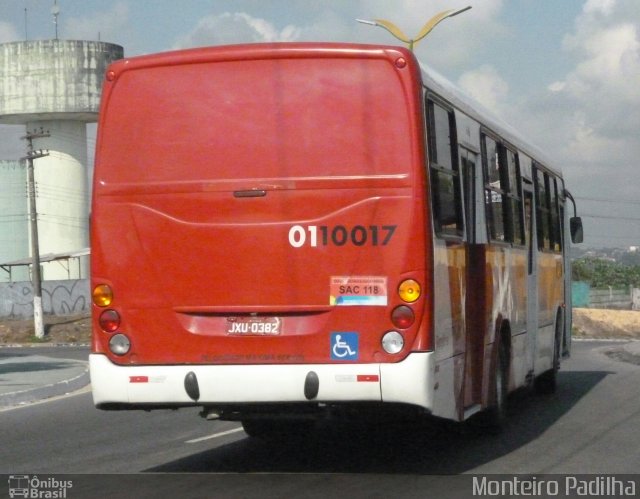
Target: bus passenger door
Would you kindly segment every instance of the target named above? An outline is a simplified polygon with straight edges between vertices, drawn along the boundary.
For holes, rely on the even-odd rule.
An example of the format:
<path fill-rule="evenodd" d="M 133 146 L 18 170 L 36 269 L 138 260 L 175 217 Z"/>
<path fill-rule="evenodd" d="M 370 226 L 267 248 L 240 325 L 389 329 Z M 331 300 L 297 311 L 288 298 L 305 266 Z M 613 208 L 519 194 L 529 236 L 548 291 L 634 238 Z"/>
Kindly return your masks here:
<path fill-rule="evenodd" d="M 461 177 L 463 193 L 467 249 L 466 276 L 465 323 L 465 368 L 464 391 L 464 408 L 468 415 L 480 408 L 482 389 L 482 382 L 486 309 L 484 292 L 486 280 L 485 251 L 485 245 L 477 244 L 477 228 L 478 222 L 477 209 L 478 203 L 483 203 L 482 194 L 475 191 L 477 186 L 482 187 L 482 181 L 475 181 L 482 170 L 479 161 L 480 155 L 460 146 L 459 151 Z"/>

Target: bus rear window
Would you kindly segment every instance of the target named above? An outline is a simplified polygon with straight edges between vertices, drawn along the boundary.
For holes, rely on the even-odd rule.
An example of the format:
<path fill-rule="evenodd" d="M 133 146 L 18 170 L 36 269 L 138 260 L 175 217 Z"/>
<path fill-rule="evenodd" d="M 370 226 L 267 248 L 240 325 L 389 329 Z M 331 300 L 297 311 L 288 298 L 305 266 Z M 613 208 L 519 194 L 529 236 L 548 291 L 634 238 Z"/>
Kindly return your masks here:
<path fill-rule="evenodd" d="M 369 59 L 308 59 L 303 58 L 217 62 L 136 69 L 122 72 L 112 90 L 101 132 L 101 181 L 108 183 L 145 183 L 217 179 L 329 177 L 334 176 L 367 176 L 409 174 L 411 159 L 411 123 L 405 94 L 396 70 L 387 60 Z"/>

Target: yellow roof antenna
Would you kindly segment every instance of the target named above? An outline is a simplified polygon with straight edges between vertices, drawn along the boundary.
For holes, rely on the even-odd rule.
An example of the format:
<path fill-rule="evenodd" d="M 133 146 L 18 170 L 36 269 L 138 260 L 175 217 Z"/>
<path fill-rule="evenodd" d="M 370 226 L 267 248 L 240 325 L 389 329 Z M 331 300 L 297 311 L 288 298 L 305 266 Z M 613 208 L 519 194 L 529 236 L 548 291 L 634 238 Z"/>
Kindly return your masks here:
<path fill-rule="evenodd" d="M 399 27 L 389 21 L 381 19 L 368 20 L 360 19 L 355 20 L 361 23 L 381 27 L 386 30 L 399 40 L 407 44 L 409 49 L 413 51 L 415 44 L 427 36 L 435 27 L 438 24 L 445 19 L 455 16 L 471 9 L 471 5 L 460 9 L 454 9 L 443 11 L 435 15 L 424 25 L 415 38 L 408 38 Z"/>

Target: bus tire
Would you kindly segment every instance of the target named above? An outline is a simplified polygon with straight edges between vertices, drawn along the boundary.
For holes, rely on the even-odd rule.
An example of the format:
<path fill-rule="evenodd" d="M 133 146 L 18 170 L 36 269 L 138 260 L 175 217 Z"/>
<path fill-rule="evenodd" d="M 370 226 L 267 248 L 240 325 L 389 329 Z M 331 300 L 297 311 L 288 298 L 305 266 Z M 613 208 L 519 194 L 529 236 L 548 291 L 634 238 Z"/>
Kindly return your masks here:
<path fill-rule="evenodd" d="M 553 360 L 551 369 L 539 375 L 535 380 L 534 387 L 536 392 L 540 394 L 552 394 L 556 392 L 557 388 L 557 375 L 560 365 L 560 354 L 562 330 L 561 321 L 561 314 L 558 312 L 558 319 L 556 323 L 556 328 L 554 342 Z"/>
<path fill-rule="evenodd" d="M 485 410 L 484 417 L 484 426 L 489 433 L 500 433 L 505 427 L 507 419 L 507 399 L 509 382 L 508 378 L 509 368 L 509 359 L 508 348 L 505 342 L 501 341 L 499 345 L 495 368 L 493 371 L 493 379 L 492 388 L 494 396 L 493 401 L 493 405 Z"/>

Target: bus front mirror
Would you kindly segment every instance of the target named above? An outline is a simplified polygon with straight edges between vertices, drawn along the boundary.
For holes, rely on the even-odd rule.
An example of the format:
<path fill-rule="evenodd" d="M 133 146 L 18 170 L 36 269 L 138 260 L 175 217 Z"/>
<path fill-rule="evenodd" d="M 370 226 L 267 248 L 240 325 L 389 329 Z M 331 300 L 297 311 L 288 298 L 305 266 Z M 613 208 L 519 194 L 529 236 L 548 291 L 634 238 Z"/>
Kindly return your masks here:
<path fill-rule="evenodd" d="M 582 221 L 580 217 L 570 217 L 570 227 L 571 239 L 574 244 L 578 244 L 583 242 L 583 228 Z"/>

